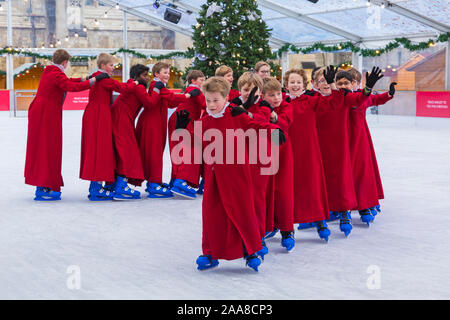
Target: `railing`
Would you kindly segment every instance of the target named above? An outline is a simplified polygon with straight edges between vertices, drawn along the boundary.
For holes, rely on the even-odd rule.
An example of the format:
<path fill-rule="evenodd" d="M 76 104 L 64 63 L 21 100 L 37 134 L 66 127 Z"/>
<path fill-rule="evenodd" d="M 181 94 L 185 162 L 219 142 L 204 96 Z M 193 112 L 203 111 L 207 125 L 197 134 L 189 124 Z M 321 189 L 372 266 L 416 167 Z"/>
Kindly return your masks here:
<path fill-rule="evenodd" d="M 31 103 L 35 97 L 37 92 L 37 90 L 15 90 L 15 95 L 14 100 L 15 98 L 14 113 L 14 117 L 27 117 L 28 113 L 28 110 Z"/>

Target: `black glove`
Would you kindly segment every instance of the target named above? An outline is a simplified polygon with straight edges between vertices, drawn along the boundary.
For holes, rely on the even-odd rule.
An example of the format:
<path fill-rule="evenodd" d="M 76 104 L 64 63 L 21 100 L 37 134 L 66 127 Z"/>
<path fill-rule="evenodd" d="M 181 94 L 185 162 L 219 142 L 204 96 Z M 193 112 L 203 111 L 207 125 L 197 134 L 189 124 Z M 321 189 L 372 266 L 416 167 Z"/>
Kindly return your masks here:
<path fill-rule="evenodd" d="M 187 110 L 184 110 L 176 112 L 176 129 L 185 129 L 188 125 L 191 120 L 189 117 L 189 113 Z"/>
<path fill-rule="evenodd" d="M 164 83 L 162 81 L 159 81 L 155 82 L 155 83 L 154 87 L 160 90 L 165 87 Z"/>
<path fill-rule="evenodd" d="M 397 85 L 397 82 L 392 82 L 390 85 L 389 91 L 389 95 L 392 96 L 394 95 L 396 90 L 395 89 L 395 85 Z"/>
<path fill-rule="evenodd" d="M 259 104 L 260 107 L 268 107 L 272 113 L 273 109 L 274 110 L 268 102 L 264 100 L 261 100 Z"/>
<path fill-rule="evenodd" d="M 381 79 L 384 75 L 382 73 L 381 69 L 377 67 L 373 67 L 373 68 L 370 74 L 367 71 L 366 74 L 366 87 L 370 89 L 371 91 L 375 85 L 377 81 Z"/>
<path fill-rule="evenodd" d="M 323 74 L 328 84 L 331 84 L 335 82 L 335 77 L 337 72 L 337 68 L 336 68 L 332 65 L 328 66 L 327 65 L 326 69 Z"/>
<path fill-rule="evenodd" d="M 231 113 L 233 117 L 240 115 L 244 113 L 248 114 L 248 111 L 244 109 L 241 107 L 233 107 Z"/>
<path fill-rule="evenodd" d="M 255 86 L 250 93 L 248 98 L 246 102 L 244 103 L 243 104 L 244 108 L 247 110 L 253 105 L 256 100 L 258 96 L 255 96 L 255 94 L 258 89 L 259 88 Z"/>
<path fill-rule="evenodd" d="M 92 74 L 87 76 L 86 76 L 85 80 L 89 80 L 94 77 L 93 76 Z"/>
<path fill-rule="evenodd" d="M 236 97 L 231 101 L 231 105 L 232 104 L 239 106 L 242 105 L 242 99 L 241 101 L 240 97 Z"/>
<path fill-rule="evenodd" d="M 315 96 L 316 94 L 316 92 L 312 90 L 307 90 L 303 93 L 306 95 L 311 96 Z"/>
<path fill-rule="evenodd" d="M 191 98 L 199 96 L 201 93 L 202 92 L 198 89 L 195 89 L 191 91 L 187 94 L 189 94 Z"/>
<path fill-rule="evenodd" d="M 286 97 L 285 101 L 288 103 L 292 102 L 291 101 L 291 99 L 288 95 L 288 97 Z"/>
<path fill-rule="evenodd" d="M 96 82 L 101 81 L 101 80 L 110 78 L 110 76 L 106 73 L 100 73 L 99 75 L 95 76 Z"/>
<path fill-rule="evenodd" d="M 281 129 L 275 129 L 272 133 L 272 140 L 276 145 L 281 145 L 285 143 L 286 141 L 286 137 L 284 133 Z M 278 132 L 278 140 L 274 140 L 273 139 L 275 139 L 275 136 Z"/>

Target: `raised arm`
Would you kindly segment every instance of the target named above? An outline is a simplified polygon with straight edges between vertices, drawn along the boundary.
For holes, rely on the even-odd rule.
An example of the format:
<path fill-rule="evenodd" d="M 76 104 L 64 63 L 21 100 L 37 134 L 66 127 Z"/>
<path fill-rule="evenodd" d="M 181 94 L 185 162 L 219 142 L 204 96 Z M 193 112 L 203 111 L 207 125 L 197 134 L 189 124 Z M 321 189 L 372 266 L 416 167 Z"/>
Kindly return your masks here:
<path fill-rule="evenodd" d="M 71 92 L 76 92 L 83 91 L 89 89 L 94 82 L 94 80 L 92 80 L 81 82 L 76 82 L 72 81 L 62 72 L 58 72 L 56 75 L 55 79 L 55 83 L 61 90 Z"/>

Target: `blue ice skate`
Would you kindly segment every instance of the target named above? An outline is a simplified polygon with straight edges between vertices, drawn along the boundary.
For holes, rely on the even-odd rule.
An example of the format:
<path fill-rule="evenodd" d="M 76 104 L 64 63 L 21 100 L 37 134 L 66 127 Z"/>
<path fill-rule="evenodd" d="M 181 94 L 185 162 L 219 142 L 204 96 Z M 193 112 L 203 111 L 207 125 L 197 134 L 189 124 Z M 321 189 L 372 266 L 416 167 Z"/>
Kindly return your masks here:
<path fill-rule="evenodd" d="M 113 195 L 113 199 L 116 200 L 132 200 L 141 199 L 141 196 L 139 191 L 132 189 L 128 186 L 128 179 L 125 177 L 118 176 L 115 183 L 115 187 Z"/>
<path fill-rule="evenodd" d="M 373 217 L 375 217 L 378 213 L 377 209 L 375 208 L 377 207 L 373 207 L 369 208 L 369 209 Z"/>
<path fill-rule="evenodd" d="M 363 210 L 359 210 L 359 212 L 361 219 L 362 222 L 367 223 L 368 226 L 370 226 L 370 222 L 373 222 L 374 218 L 372 214 L 370 209 L 365 209 Z"/>
<path fill-rule="evenodd" d="M 36 189 L 34 201 L 54 201 L 61 200 L 61 192 L 57 192 L 45 187 L 37 187 Z"/>
<path fill-rule="evenodd" d="M 89 192 L 88 199 L 91 201 L 106 201 L 113 200 L 113 192 L 104 189 L 101 183 L 99 182 L 92 181 L 89 188 Z"/>
<path fill-rule="evenodd" d="M 205 270 L 210 269 L 217 266 L 219 263 L 219 261 L 217 260 L 212 259 L 211 255 L 202 255 L 198 257 L 196 261 L 198 270 Z"/>
<path fill-rule="evenodd" d="M 262 240 L 262 249 L 257 252 L 257 255 L 261 257 L 262 260 L 264 260 L 264 256 L 267 254 L 268 254 L 269 251 L 264 240 L 264 237 Z"/>
<path fill-rule="evenodd" d="M 106 184 L 102 187 L 106 190 L 112 192 L 114 192 L 116 186 L 116 182 L 112 182 L 114 183 L 107 184 L 105 183 Z"/>
<path fill-rule="evenodd" d="M 186 181 L 181 179 L 176 179 L 174 182 L 173 188 L 171 189 L 174 194 L 190 199 L 195 199 L 196 197 L 196 190 L 188 185 Z"/>
<path fill-rule="evenodd" d="M 351 212 L 349 211 L 343 211 L 345 212 L 340 212 L 340 217 L 341 215 L 340 222 L 340 230 L 344 233 L 346 237 L 350 234 L 352 229 L 352 225 Z"/>
<path fill-rule="evenodd" d="M 147 182 L 147 186 L 145 190 L 145 191 L 149 193 L 147 198 L 171 198 L 173 197 L 173 193 L 171 191 L 168 187 L 168 185 L 155 183 L 151 183 Z"/>
<path fill-rule="evenodd" d="M 316 223 L 317 230 L 320 238 L 326 240 L 324 241 L 328 242 L 328 239 L 331 233 L 327 226 L 327 224 L 325 220 L 324 220 Z"/>
<path fill-rule="evenodd" d="M 251 255 L 246 257 L 246 266 L 247 266 L 255 270 L 256 271 L 258 271 L 258 267 L 261 265 L 261 261 L 255 253 Z"/>
<path fill-rule="evenodd" d="M 376 207 L 375 207 L 378 212 L 381 213 L 381 208 L 379 203 Z"/>
<path fill-rule="evenodd" d="M 268 239 L 276 235 L 276 234 L 279 230 L 278 228 L 274 228 L 273 231 L 269 232 L 265 232 L 265 238 L 263 239 Z"/>
<path fill-rule="evenodd" d="M 313 223 L 299 223 L 298 228 L 298 230 L 302 230 L 309 229 L 315 226 L 314 225 Z"/>
<path fill-rule="evenodd" d="M 197 191 L 197 194 L 203 195 L 204 191 L 204 186 L 205 182 L 203 178 L 200 183 L 199 187 Z"/>
<path fill-rule="evenodd" d="M 340 214 L 339 212 L 331 211 L 329 213 L 330 219 L 327 221 L 334 221 L 340 219 Z"/>
<path fill-rule="evenodd" d="M 292 231 L 281 231 L 282 236 L 281 245 L 289 252 L 295 247 L 295 243 L 294 232 Z"/>

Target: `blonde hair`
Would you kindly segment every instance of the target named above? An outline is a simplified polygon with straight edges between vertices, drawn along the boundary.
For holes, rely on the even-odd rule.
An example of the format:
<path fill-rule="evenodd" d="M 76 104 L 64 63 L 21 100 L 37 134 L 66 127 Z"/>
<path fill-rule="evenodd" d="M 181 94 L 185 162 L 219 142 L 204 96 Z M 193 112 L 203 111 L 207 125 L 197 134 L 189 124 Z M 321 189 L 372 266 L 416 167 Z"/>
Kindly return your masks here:
<path fill-rule="evenodd" d="M 205 93 L 209 92 L 212 93 L 220 93 L 225 99 L 228 95 L 230 90 L 230 84 L 225 78 L 218 76 L 208 78 L 203 84 L 202 87 L 202 91 Z"/>
<path fill-rule="evenodd" d="M 290 75 L 292 74 L 296 74 L 300 75 L 303 81 L 303 85 L 304 89 L 306 89 L 308 82 L 308 80 L 306 72 L 304 69 L 294 68 L 295 69 L 291 69 L 286 72 L 283 79 L 284 85 L 286 87 L 287 87 L 289 80 Z"/>
<path fill-rule="evenodd" d="M 233 72 L 233 70 L 229 67 L 225 65 L 221 65 L 223 66 L 218 67 L 215 72 L 215 76 L 222 76 L 222 77 L 231 72 Z"/>
<path fill-rule="evenodd" d="M 362 78 L 362 74 L 356 69 L 352 67 L 346 70 L 345 71 L 351 74 L 353 78 L 353 79 L 357 81 L 357 83 L 361 83 Z"/>
<path fill-rule="evenodd" d="M 170 69 L 170 65 L 167 63 L 160 61 L 155 64 L 154 64 L 152 68 L 152 73 L 154 77 L 156 73 L 160 73 L 162 69 Z"/>
<path fill-rule="evenodd" d="M 266 62 L 264 61 L 260 61 L 256 63 L 254 67 L 255 72 L 258 72 L 259 71 L 261 67 L 266 66 L 268 66 L 270 69 L 270 65 Z"/>
<path fill-rule="evenodd" d="M 266 94 L 266 93 L 274 91 L 276 92 L 280 92 L 282 91 L 282 87 L 279 81 L 274 77 L 269 77 L 265 78 L 263 82 L 264 82 L 262 90 L 261 89 L 262 94 Z"/>
<path fill-rule="evenodd" d="M 252 84 L 259 88 L 261 91 L 263 86 L 263 81 L 260 76 L 252 72 L 244 72 L 239 78 L 237 83 L 239 91 L 246 85 L 251 86 Z"/>
<path fill-rule="evenodd" d="M 63 63 L 64 61 L 68 61 L 71 57 L 70 55 L 66 50 L 62 49 L 59 49 L 55 51 L 52 58 L 52 62 L 59 65 Z"/>
<path fill-rule="evenodd" d="M 324 67 L 322 67 L 319 69 L 314 73 L 314 77 L 313 79 L 314 81 L 318 81 L 319 78 L 323 75 L 325 70 L 326 70 L 326 69 L 325 65 Z"/>
<path fill-rule="evenodd" d="M 100 70 L 101 66 L 101 65 L 105 65 L 109 63 L 114 61 L 113 56 L 107 53 L 100 53 L 97 58 L 97 65 Z"/>

